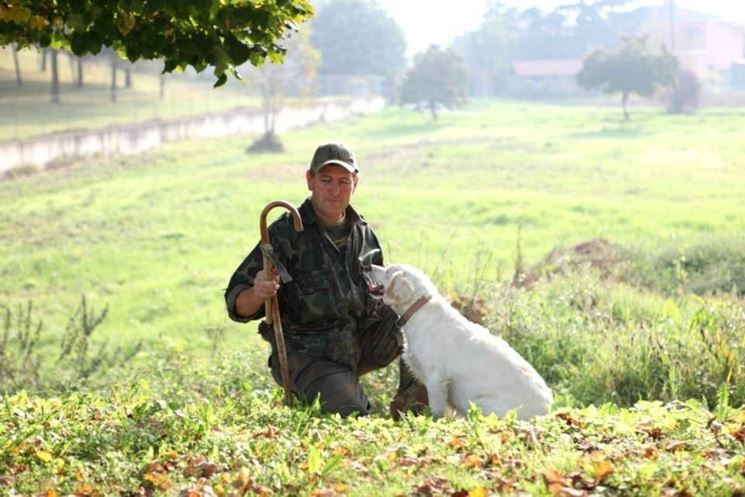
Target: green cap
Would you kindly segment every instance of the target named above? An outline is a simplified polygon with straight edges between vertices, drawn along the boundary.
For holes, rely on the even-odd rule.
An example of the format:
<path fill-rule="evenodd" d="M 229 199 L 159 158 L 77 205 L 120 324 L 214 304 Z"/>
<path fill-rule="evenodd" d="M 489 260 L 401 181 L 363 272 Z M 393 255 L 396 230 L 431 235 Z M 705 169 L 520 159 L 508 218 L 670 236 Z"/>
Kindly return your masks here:
<path fill-rule="evenodd" d="M 356 159 L 354 155 L 349 148 L 342 144 L 338 143 L 330 143 L 319 146 L 316 150 L 309 168 L 314 174 L 323 167 L 330 164 L 335 164 L 343 167 L 351 173 L 357 174 L 359 171 Z"/>

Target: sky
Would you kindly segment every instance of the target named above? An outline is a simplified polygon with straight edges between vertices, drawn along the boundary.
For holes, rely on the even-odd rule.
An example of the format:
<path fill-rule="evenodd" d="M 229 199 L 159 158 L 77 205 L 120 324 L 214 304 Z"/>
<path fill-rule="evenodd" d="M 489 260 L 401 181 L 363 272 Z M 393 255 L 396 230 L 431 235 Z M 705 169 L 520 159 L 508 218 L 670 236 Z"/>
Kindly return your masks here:
<path fill-rule="evenodd" d="M 407 55 L 412 56 L 416 53 L 425 49 L 431 44 L 446 46 L 459 34 L 478 28 L 489 0 L 378 0 L 379 5 L 392 17 L 396 20 L 405 32 L 408 46 Z M 676 6 L 715 15 L 727 20 L 745 24 L 745 0 L 674 0 Z M 557 5 L 569 3 L 565 0 L 503 0 L 504 4 L 517 6 L 521 8 L 537 7 L 549 10 Z M 639 4 L 658 5 L 664 3 L 660 0 L 641 0 Z"/>

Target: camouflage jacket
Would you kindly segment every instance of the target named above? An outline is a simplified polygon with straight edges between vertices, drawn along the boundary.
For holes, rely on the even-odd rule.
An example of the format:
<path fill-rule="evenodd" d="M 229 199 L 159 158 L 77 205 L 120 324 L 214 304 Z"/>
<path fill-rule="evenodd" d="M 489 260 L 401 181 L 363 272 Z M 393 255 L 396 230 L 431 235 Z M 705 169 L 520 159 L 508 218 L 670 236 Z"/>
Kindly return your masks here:
<path fill-rule="evenodd" d="M 304 232 L 295 232 L 289 212 L 284 214 L 268 227 L 269 239 L 275 253 L 293 278 L 291 282 L 281 284 L 278 294 L 279 305 L 288 351 L 297 351 L 339 359 L 338 355 L 347 356 L 354 354 L 357 324 L 379 309 L 380 303 L 370 296 L 362 266 L 369 264 L 383 264 L 383 256 L 377 237 L 361 216 L 350 205 L 346 214 L 351 223 L 350 234 L 344 254 L 338 249 L 317 220 L 309 198 L 298 209 L 304 225 Z M 254 315 L 246 317 L 236 316 L 234 308 L 237 295 L 243 290 L 252 286 L 255 275 L 263 266 L 262 254 L 258 243 L 232 275 L 225 296 L 228 313 L 232 320 L 244 322 L 264 317 L 264 307 L 260 308 Z M 333 332 L 338 351 L 329 351 L 326 343 L 329 332 Z M 263 333 L 264 338 L 272 342 L 272 338 Z"/>

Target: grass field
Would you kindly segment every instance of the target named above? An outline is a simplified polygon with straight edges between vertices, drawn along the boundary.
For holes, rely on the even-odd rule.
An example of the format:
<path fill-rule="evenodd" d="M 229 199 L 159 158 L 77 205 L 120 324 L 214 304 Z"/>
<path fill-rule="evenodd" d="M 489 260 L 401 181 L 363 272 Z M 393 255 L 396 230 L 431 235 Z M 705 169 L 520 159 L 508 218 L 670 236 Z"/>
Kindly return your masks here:
<path fill-rule="evenodd" d="M 246 155 L 251 136 L 165 146 L 148 153 L 105 162 L 89 161 L 0 184 L 0 298 L 12 318 L 6 329 L 30 329 L 43 320 L 43 331 L 30 357 L 39 355 L 41 378 L 65 379 L 91 364 L 91 355 L 106 340 L 110 367 L 79 388 L 93 393 L 4 397 L 0 434 L 17 433 L 0 447 L 0 463 L 17 469 L 4 478 L 27 494 L 54 488 L 69 493 L 85 483 L 103 494 L 147 492 L 171 496 L 188 487 L 202 495 L 268 494 L 339 495 L 485 495 L 496 492 L 537 495 L 734 495 L 745 490 L 742 413 L 726 406 L 743 404 L 744 380 L 745 196 L 745 112 L 710 109 L 695 115 L 670 116 L 653 109 L 634 109 L 630 123 L 619 120 L 618 110 L 482 101 L 432 122 L 426 115 L 391 108 L 376 116 L 296 130 L 283 136 L 287 153 Z M 354 203 L 379 234 L 389 262 L 409 262 L 428 272 L 444 293 L 480 297 L 486 303 L 487 323 L 530 359 L 558 393 L 560 410 L 534 425 L 477 418 L 451 422 L 414 418 L 400 425 L 382 417 L 352 422 L 278 408 L 264 364 L 266 349 L 250 325 L 231 324 L 225 315 L 222 292 L 233 269 L 258 239 L 258 216 L 265 203 L 280 198 L 299 204 L 307 194 L 302 176 L 316 144 L 329 140 L 344 140 L 358 153 L 363 175 Z M 530 291 L 509 287 L 519 256 L 525 268 L 535 267 L 551 249 L 603 237 L 635 254 L 616 280 L 589 271 L 542 280 Z M 55 361 L 82 295 L 93 317 L 108 305 L 108 314 L 91 337 L 90 350 Z M 366 380 L 378 414 L 382 414 L 395 377 L 387 372 Z M 660 398 L 673 404 L 641 404 L 633 409 L 583 407 L 610 401 L 623 406 Z M 206 461 L 217 465 L 206 475 L 189 467 Z M 30 300 L 35 309 L 27 323 L 18 319 Z M 94 418 L 103 423 L 95 435 L 83 433 Z M 52 381 L 39 381 L 42 389 L 60 385 Z"/>

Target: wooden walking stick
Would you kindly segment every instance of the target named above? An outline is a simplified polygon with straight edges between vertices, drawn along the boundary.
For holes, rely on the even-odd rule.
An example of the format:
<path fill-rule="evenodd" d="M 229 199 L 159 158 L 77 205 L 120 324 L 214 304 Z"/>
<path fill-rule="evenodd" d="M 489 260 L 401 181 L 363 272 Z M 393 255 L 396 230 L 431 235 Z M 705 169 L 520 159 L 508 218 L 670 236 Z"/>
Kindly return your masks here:
<path fill-rule="evenodd" d="M 271 202 L 264 208 L 260 217 L 261 247 L 264 270 L 271 276 L 273 268 L 276 269 L 282 283 L 286 283 L 293 280 L 291 276 L 279 261 L 278 257 L 274 253 L 269 238 L 266 222 L 268 212 L 276 207 L 284 207 L 289 211 L 293 219 L 294 229 L 299 232 L 303 230 L 303 224 L 299 213 L 295 207 L 286 201 L 279 200 Z M 277 296 L 276 295 L 265 301 L 265 319 L 267 323 L 273 325 L 282 381 L 284 390 L 284 399 L 286 404 L 290 405 L 291 395 L 291 390 L 287 356 Z"/>

